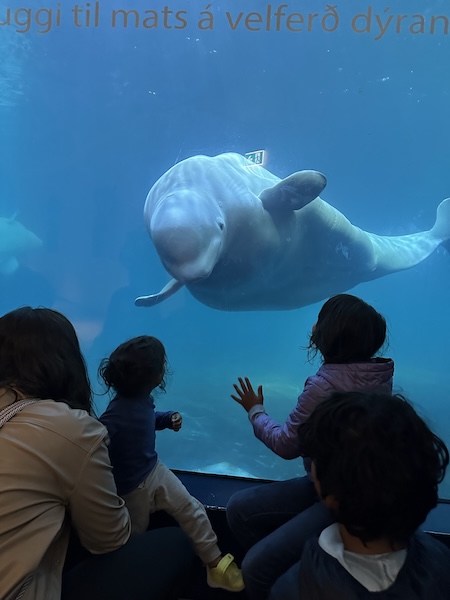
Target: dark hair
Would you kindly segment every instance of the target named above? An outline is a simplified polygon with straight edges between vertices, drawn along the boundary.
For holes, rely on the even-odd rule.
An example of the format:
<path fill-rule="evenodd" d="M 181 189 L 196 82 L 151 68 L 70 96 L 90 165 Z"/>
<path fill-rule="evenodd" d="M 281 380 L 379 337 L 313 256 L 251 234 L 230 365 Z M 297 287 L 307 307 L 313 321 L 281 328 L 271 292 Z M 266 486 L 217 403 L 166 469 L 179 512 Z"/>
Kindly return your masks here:
<path fill-rule="evenodd" d="M 369 361 L 383 345 L 386 339 L 386 322 L 383 316 L 377 312 L 374 308 L 359 298 L 348 294 L 339 294 L 328 299 L 320 310 L 317 322 L 310 336 L 310 342 L 308 348 L 308 354 L 311 359 L 319 350 L 322 355 L 325 363 L 340 363 Z"/>
<path fill-rule="evenodd" d="M 126 397 L 132 397 L 149 394 L 156 386 L 165 391 L 165 378 L 167 374 L 167 360 L 164 346 L 157 338 L 150 336 L 140 336 L 131 339 L 118 346 L 107 359 L 103 359 L 99 367 L 98 373 L 103 380 L 108 390 L 113 389 L 116 393 Z"/>
<path fill-rule="evenodd" d="M 438 499 L 438 484 L 443 480 L 449 461 L 449 453 L 443 441 L 430 431 L 428 427 L 405 398 L 399 395 L 353 393 L 336 393 L 318 405 L 311 416 L 299 429 L 301 454 L 311 458 L 314 463 L 322 497 L 334 496 L 337 501 L 336 518 L 351 534 L 356 536 L 364 542 L 387 537 L 393 546 L 396 542 L 404 543 L 425 519 L 430 510 L 436 506 Z"/>
<path fill-rule="evenodd" d="M 64 315 L 48 308 L 39 308 L 23 307 L 8 313 L 0 318 L 0 387 L 17 391 L 28 397 L 47 399 L 64 402 L 72 408 L 83 409 L 91 413 L 92 409 L 92 401 L 90 385 L 85 362 L 74 327 Z"/>

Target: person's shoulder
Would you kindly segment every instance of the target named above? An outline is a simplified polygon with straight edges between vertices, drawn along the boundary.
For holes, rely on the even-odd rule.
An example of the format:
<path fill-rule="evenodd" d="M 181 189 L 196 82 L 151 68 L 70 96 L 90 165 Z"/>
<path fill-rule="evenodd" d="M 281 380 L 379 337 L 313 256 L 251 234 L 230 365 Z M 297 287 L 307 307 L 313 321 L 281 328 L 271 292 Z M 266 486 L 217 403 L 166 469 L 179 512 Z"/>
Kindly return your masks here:
<path fill-rule="evenodd" d="M 450 564 L 450 548 L 430 534 L 422 531 L 417 531 L 412 537 L 410 541 L 410 548 L 426 554 L 431 557 L 441 557 L 446 560 L 447 564 Z"/>
<path fill-rule="evenodd" d="M 392 381 L 394 370 L 394 362 L 390 359 L 379 358 L 364 362 L 342 363 L 326 363 L 321 366 L 316 375 L 316 378 L 322 381 L 322 386 L 328 386 L 332 388 L 345 388 L 353 382 L 359 387 L 361 383 L 367 384 L 367 377 L 374 382 L 374 385 L 381 386 Z"/>
<path fill-rule="evenodd" d="M 324 363 L 319 369 L 317 373 L 318 376 L 327 377 L 341 373 L 344 374 L 348 373 L 371 372 L 390 372 L 394 370 L 394 361 L 390 358 L 375 358 L 367 361 L 340 363 Z"/>
<path fill-rule="evenodd" d="M 450 548 L 429 534 L 424 532 L 417 532 L 409 539 L 407 558 L 403 570 L 403 579 L 408 578 L 412 581 L 417 589 L 421 588 L 426 589 L 429 594 L 422 597 L 436 598 L 434 600 L 449 599 L 450 581 Z"/>
<path fill-rule="evenodd" d="M 27 407 L 18 415 L 19 419 L 25 419 L 33 424 L 53 433 L 57 437 L 63 438 L 72 444 L 88 452 L 106 436 L 106 429 L 97 419 L 89 415 L 87 411 L 80 409 L 73 409 L 63 401 L 43 400 L 39 401 Z"/>
<path fill-rule="evenodd" d="M 304 391 L 308 391 L 311 392 L 316 389 L 318 391 L 323 392 L 327 392 L 333 388 L 333 377 L 329 375 L 331 375 L 330 365 L 326 364 L 323 364 L 316 373 L 308 377 L 305 383 Z"/>

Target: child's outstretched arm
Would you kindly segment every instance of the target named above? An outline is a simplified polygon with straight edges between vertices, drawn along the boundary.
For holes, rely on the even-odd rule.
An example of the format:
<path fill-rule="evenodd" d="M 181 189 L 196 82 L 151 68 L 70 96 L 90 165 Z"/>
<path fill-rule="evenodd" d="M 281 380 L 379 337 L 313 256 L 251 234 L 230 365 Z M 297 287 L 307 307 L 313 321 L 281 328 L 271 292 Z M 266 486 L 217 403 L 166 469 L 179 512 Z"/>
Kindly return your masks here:
<path fill-rule="evenodd" d="M 174 415 L 179 415 L 181 419 L 181 416 L 178 412 L 172 411 L 163 412 L 159 411 L 155 411 L 155 430 L 171 429 L 175 429 L 173 425 L 175 424 L 173 419 Z M 177 430 L 181 428 L 181 423 Z"/>
<path fill-rule="evenodd" d="M 304 389 L 298 400 L 296 405 L 282 426 L 269 416 L 266 412 L 263 404 L 264 400 L 262 392 L 262 386 L 258 386 L 258 394 L 255 393 L 248 378 L 239 378 L 240 387 L 234 384 L 238 396 L 231 395 L 233 399 L 244 407 L 247 412 L 256 437 L 275 453 L 284 459 L 293 459 L 300 456 L 298 431 L 301 424 L 305 422 L 312 413 L 316 405 L 330 393 L 321 388 L 310 378 L 306 381 Z"/>

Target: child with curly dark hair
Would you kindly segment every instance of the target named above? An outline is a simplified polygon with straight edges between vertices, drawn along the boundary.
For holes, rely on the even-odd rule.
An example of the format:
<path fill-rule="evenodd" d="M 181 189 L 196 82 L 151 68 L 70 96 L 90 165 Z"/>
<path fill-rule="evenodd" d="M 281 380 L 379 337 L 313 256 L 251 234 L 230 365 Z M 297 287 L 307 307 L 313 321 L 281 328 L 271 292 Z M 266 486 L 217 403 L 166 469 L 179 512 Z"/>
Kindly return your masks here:
<path fill-rule="evenodd" d="M 159 460 L 155 447 L 155 431 L 168 428 L 178 432 L 182 425 L 182 418 L 179 412 L 160 412 L 155 410 L 152 393 L 157 387 L 165 391 L 165 378 L 167 371 L 167 359 L 164 346 L 158 339 L 151 336 L 139 336 L 125 342 L 115 349 L 109 358 L 103 360 L 99 368 L 99 373 L 108 390 L 113 390 L 114 396 L 100 419 L 109 431 L 109 452 L 118 493 L 123 498 L 130 513 L 133 533 L 144 533 L 148 527 L 151 514 L 161 509 L 172 516 L 191 540 L 197 553 L 207 568 L 207 581 L 209 586 L 235 592 L 241 591 L 244 586 L 241 573 L 231 554 L 223 555 L 217 544 L 217 539 L 203 505 L 191 495 L 178 478 Z"/>
<path fill-rule="evenodd" d="M 324 529 L 319 536 L 308 541 L 299 562 L 277 581 L 272 590 L 269 600 L 299 600 L 305 598 L 320 600 L 368 600 L 376 594 L 378 600 L 450 600 L 450 550 L 432 537 L 417 530 L 438 502 L 438 484 L 443 480 L 449 461 L 449 453 L 443 441 L 433 434 L 406 399 L 399 395 L 394 396 L 359 393 L 336 393 L 319 405 L 307 422 L 300 427 L 299 435 L 302 455 L 312 458 L 312 474 L 318 494 L 334 515 L 337 522 Z"/>

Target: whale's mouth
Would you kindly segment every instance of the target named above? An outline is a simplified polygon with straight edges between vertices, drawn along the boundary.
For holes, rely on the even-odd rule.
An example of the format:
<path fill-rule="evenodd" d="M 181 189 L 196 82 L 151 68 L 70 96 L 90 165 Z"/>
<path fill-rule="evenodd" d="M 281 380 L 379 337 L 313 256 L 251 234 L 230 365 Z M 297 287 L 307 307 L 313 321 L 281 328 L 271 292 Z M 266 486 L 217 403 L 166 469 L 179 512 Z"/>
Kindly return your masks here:
<path fill-rule="evenodd" d="M 170 275 L 179 282 L 185 284 L 191 284 L 200 282 L 210 277 L 219 258 L 222 246 L 222 241 L 218 238 L 213 238 L 207 246 L 203 244 L 201 248 L 196 248 L 188 247 L 178 244 L 171 248 L 171 252 L 167 252 L 160 256 L 164 266 Z"/>
<path fill-rule="evenodd" d="M 215 265 L 215 261 L 208 256 L 201 256 L 194 260 L 186 261 L 173 261 L 163 260 L 163 264 L 170 275 L 179 282 L 185 284 L 190 284 L 203 281 L 211 275 Z"/>
<path fill-rule="evenodd" d="M 191 267 L 190 265 L 185 268 L 181 269 L 177 267 L 173 268 L 166 264 L 165 263 L 165 268 L 172 277 L 182 284 L 186 285 L 198 283 L 205 280 L 210 276 L 210 272 L 200 271 L 196 268 Z"/>
<path fill-rule="evenodd" d="M 182 279 L 178 279 L 179 282 L 185 285 L 192 285 L 198 283 L 200 283 L 205 280 L 209 278 L 210 274 L 200 274 L 202 275 L 197 274 L 193 275 L 189 274 L 187 275 L 182 277 Z"/>

